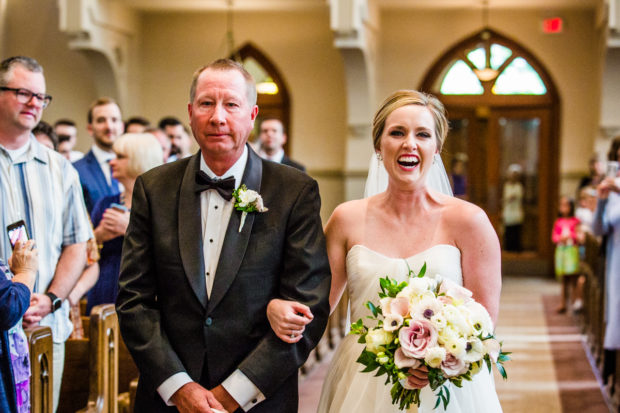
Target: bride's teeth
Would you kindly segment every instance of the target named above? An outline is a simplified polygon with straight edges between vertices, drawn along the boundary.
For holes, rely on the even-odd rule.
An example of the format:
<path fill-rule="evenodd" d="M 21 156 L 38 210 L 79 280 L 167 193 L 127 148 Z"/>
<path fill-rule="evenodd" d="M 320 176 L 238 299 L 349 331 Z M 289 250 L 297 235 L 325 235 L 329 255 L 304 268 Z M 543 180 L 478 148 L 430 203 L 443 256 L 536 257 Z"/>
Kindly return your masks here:
<path fill-rule="evenodd" d="M 408 167 L 412 167 L 416 166 L 419 162 L 418 158 L 414 156 L 402 156 L 398 158 L 398 163 L 404 166 Z"/>

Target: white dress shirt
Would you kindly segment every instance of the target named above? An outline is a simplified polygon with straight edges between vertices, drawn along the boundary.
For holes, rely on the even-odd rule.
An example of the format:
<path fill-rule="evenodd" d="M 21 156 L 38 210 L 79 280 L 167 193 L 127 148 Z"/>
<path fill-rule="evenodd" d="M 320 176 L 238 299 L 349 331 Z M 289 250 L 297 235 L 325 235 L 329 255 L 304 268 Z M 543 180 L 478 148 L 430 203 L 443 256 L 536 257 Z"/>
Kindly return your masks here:
<path fill-rule="evenodd" d="M 273 155 L 269 155 L 262 150 L 259 150 L 258 154 L 264 159 L 278 163 L 282 163 L 285 153 L 283 149 L 281 149 Z"/>
<path fill-rule="evenodd" d="M 111 185 L 111 172 L 110 168 L 109 161 L 116 158 L 115 152 L 107 152 L 103 150 L 96 145 L 93 145 L 91 149 L 94 155 L 97 160 L 109 186 Z"/>
<path fill-rule="evenodd" d="M 223 243 L 230 218 L 234 208 L 234 198 L 228 202 L 215 190 L 202 191 L 200 196 L 201 206 L 201 222 L 203 238 L 203 253 L 207 293 L 210 297 Z M 245 412 L 266 398 L 260 391 L 238 368 L 222 384 L 223 386 Z M 248 158 L 248 151 L 246 146 L 242 155 L 232 167 L 221 176 L 217 176 L 207 165 L 202 155 L 200 159 L 200 169 L 211 178 L 227 178 L 231 176 L 235 177 L 235 188 L 240 185 Z M 185 384 L 193 381 L 186 372 L 175 373 L 158 387 L 158 392 L 167 405 L 173 405 L 170 400 L 173 394 Z"/>

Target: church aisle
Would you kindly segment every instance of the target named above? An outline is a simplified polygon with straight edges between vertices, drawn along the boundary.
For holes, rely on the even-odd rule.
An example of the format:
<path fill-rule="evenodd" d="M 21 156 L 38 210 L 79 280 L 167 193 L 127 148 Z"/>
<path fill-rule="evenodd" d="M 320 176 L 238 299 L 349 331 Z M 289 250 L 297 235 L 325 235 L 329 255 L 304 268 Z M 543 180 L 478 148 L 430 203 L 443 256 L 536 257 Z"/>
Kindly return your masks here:
<path fill-rule="evenodd" d="M 504 382 L 495 371 L 496 385 L 504 413 L 605 413 L 609 412 L 602 395 L 599 384 L 590 367 L 583 347 L 581 335 L 569 316 L 554 314 L 558 303 L 559 285 L 555 280 L 527 277 L 505 276 L 503 287 L 497 335 L 504 343 L 504 349 L 513 352 L 512 361 L 507 364 L 509 380 Z M 323 381 L 329 361 L 329 357 L 314 368 L 309 375 L 300 380 L 300 413 L 315 413 Z"/>

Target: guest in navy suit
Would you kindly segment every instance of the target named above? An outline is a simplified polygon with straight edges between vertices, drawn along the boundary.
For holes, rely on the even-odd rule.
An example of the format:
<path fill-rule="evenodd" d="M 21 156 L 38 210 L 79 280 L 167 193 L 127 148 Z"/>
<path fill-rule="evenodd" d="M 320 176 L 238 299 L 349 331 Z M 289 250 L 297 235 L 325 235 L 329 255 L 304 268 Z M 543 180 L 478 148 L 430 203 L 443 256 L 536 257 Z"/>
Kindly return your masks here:
<path fill-rule="evenodd" d="M 109 161 L 115 158 L 112 147 L 117 138 L 123 133 L 124 126 L 119 106 L 111 98 L 100 98 L 93 103 L 88 113 L 88 130 L 94 141 L 92 148 L 85 156 L 74 164 L 79 174 L 87 209 L 90 214 L 96 202 L 103 197 L 120 194 L 118 183 L 111 175 Z"/>
<path fill-rule="evenodd" d="M 30 404 L 29 395 L 29 361 L 28 348 L 25 334 L 21 326 L 21 319 L 30 304 L 30 298 L 38 267 L 38 253 L 33 240 L 25 242 L 18 240 L 13 254 L 10 259 L 11 272 L 7 267 L 5 263 L 0 259 L 0 373 L 0 411 L 10 413 L 17 413 L 28 412 Z"/>
<path fill-rule="evenodd" d="M 271 118 L 263 120 L 260 126 L 259 143 L 260 144 L 259 155 L 265 159 L 293 167 L 305 172 L 305 167 L 301 164 L 289 158 L 284 151 L 283 147 L 287 140 L 287 136 L 282 123 L 279 119 Z"/>

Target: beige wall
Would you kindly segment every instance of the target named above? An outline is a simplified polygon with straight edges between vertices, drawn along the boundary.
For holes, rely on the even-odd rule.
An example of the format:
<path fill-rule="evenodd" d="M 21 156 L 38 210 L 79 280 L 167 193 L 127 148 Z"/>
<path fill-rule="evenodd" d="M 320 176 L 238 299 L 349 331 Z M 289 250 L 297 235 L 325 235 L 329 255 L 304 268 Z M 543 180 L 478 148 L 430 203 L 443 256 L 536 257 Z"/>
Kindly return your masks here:
<path fill-rule="evenodd" d="M 507 11 L 493 10 L 489 18 L 491 28 L 518 42 L 535 56 L 548 70 L 558 89 L 561 102 L 560 145 L 560 175 L 587 170 L 587 157 L 592 153 L 598 129 L 600 106 L 600 81 L 603 63 L 599 47 L 602 37 L 600 32 L 594 29 L 594 12 L 580 11 L 564 11 L 557 14 L 564 18 L 565 32 L 557 35 L 544 35 L 540 29 L 541 19 L 547 16 L 541 11 L 513 10 Z M 481 18 L 478 12 L 464 11 L 387 11 L 382 14 L 381 23 L 380 58 L 381 64 L 378 69 L 378 100 L 397 88 L 417 88 L 430 66 L 450 47 L 481 29 Z M 572 181 L 561 186 L 572 187 Z"/>
<path fill-rule="evenodd" d="M 346 108 L 342 61 L 338 53 L 332 45 L 328 11 L 322 11 L 278 13 L 235 14 L 234 23 L 235 44 L 239 46 L 251 42 L 270 58 L 282 74 L 289 88 L 291 100 L 291 141 L 292 157 L 303 163 L 310 169 L 336 169 L 342 166 L 344 155 L 344 138 L 346 130 Z M 173 14 L 151 13 L 144 16 L 143 22 L 142 109 L 147 117 L 154 119 L 166 114 L 174 115 L 186 121 L 188 93 L 192 73 L 197 68 L 215 59 L 226 55 L 225 18 L 224 13 L 183 13 Z"/>

